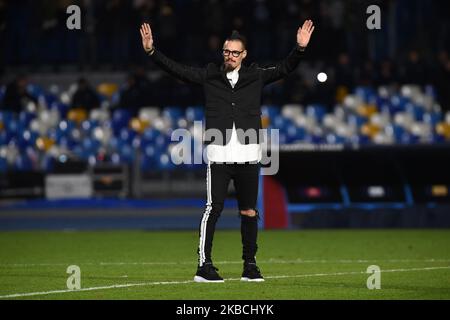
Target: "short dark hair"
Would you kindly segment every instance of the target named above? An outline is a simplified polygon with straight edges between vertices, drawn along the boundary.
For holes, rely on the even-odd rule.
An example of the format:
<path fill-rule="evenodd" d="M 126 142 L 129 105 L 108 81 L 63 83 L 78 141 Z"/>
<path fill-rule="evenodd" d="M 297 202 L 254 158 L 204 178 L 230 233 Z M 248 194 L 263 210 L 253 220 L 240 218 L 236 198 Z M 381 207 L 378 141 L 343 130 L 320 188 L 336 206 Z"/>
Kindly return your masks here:
<path fill-rule="evenodd" d="M 244 51 L 245 49 L 246 51 L 247 43 L 246 37 L 241 34 L 236 30 L 233 30 L 230 36 L 227 37 L 225 41 L 239 41 L 242 43 Z"/>

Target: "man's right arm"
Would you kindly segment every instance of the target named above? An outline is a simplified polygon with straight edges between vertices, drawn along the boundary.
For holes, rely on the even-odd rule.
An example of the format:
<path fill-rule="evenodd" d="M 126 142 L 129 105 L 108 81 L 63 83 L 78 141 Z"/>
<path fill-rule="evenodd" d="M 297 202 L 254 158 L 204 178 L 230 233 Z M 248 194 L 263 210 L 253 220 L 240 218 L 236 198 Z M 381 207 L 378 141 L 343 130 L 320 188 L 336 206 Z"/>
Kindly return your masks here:
<path fill-rule="evenodd" d="M 148 53 L 154 63 L 167 72 L 176 78 L 186 82 L 197 84 L 202 84 L 206 76 L 206 68 L 198 68 L 184 65 L 174 61 L 166 56 L 161 52 L 157 49 L 153 47 L 153 52 Z"/>
<path fill-rule="evenodd" d="M 152 32 L 149 24 L 145 23 L 141 26 L 140 32 L 141 34 L 143 47 L 146 52 L 152 59 L 154 63 L 173 76 L 183 81 L 198 84 L 202 84 L 206 76 L 206 69 L 201 68 L 197 68 L 183 65 L 172 60 L 167 57 L 154 47 L 153 42 Z"/>

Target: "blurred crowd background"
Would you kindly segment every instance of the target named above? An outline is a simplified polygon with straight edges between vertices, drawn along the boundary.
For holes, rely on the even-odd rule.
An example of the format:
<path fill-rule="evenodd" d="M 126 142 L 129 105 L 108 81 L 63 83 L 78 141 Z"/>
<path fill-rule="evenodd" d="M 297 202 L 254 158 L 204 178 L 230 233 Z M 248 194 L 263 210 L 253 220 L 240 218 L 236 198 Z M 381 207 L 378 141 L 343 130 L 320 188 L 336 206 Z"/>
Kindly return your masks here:
<path fill-rule="evenodd" d="M 295 45 L 297 28 L 307 19 L 312 19 L 317 27 L 300 66 L 288 77 L 265 88 L 263 92 L 263 127 L 280 129 L 281 143 L 341 144 L 345 145 L 440 144 L 450 142 L 449 18 L 445 1 L 405 0 L 354 1 L 350 0 L 204 0 L 77 0 L 23 0 L 0 2 L 0 169 L 27 170 L 41 168 L 51 170 L 53 162 L 76 158 L 94 164 L 105 161 L 133 164 L 142 154 L 140 167 L 146 170 L 170 168 L 169 156 L 172 149 L 171 132 L 179 127 L 191 129 L 194 121 L 203 119 L 203 89 L 188 85 L 174 79 L 156 67 L 143 52 L 139 31 L 141 22 L 149 22 L 152 26 L 155 44 L 163 53 L 177 61 L 194 66 L 204 66 L 209 62 L 222 63 L 221 50 L 224 38 L 236 29 L 248 38 L 248 57 L 246 63 L 257 62 L 264 65 L 284 58 Z M 81 30 L 68 30 L 66 7 L 75 3 L 81 7 Z M 377 4 L 381 10 L 381 30 L 369 30 L 366 25 L 368 5 Z M 327 74 L 327 81 L 319 80 L 318 73 Z"/>
<path fill-rule="evenodd" d="M 312 19 L 317 27 L 305 61 L 287 83 L 266 91 L 264 102 L 278 104 L 287 101 L 306 104 L 320 102 L 332 108 L 337 87 L 341 85 L 351 89 L 358 85 L 375 86 L 391 83 L 433 84 L 444 107 L 450 105 L 447 87 L 450 67 L 449 52 L 449 23 L 446 1 L 400 0 L 276 0 L 103 0 L 22 0 L 14 1 L 0 0 L 0 69 L 3 74 L 46 72 L 103 71 L 118 70 L 133 73 L 128 80 L 129 86 L 143 78 L 133 72 L 138 69 L 152 70 L 153 66 L 143 53 L 138 30 L 140 24 L 145 21 L 152 25 L 156 45 L 171 58 L 191 65 L 202 66 L 211 61 L 220 62 L 223 39 L 235 28 L 248 37 L 248 62 L 268 63 L 283 58 L 294 47 L 296 29 L 307 19 Z M 202 103 L 202 92 L 198 90 L 173 90 L 173 83 L 164 77 L 152 84 L 152 89 L 132 104 L 147 105 L 149 100 L 158 105 L 167 104 L 186 105 Z M 66 7 L 76 3 L 82 10 L 82 30 L 69 31 L 66 27 Z M 382 30 L 366 29 L 367 7 L 376 3 L 381 8 Z M 328 81 L 320 86 L 314 76 L 321 71 L 327 72 Z"/>

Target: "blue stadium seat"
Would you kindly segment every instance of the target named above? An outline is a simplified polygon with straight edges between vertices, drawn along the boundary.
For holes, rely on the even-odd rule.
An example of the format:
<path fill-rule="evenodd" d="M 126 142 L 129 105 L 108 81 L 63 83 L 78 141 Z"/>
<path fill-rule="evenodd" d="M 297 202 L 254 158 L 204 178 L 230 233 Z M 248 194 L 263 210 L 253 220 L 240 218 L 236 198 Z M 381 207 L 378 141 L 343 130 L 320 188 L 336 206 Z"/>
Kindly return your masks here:
<path fill-rule="evenodd" d="M 90 138 L 85 138 L 82 142 L 82 146 L 84 151 L 90 154 L 96 154 L 98 151 L 101 145 L 101 144 L 98 140 Z"/>
<path fill-rule="evenodd" d="M 360 115 L 356 114 L 349 114 L 348 117 L 348 124 L 352 125 L 356 125 L 357 128 L 359 128 L 368 121 L 368 119 Z"/>
<path fill-rule="evenodd" d="M 45 93 L 44 89 L 40 86 L 36 84 L 28 84 L 26 89 L 28 93 L 36 99 L 37 99 L 41 96 L 44 96 L 45 98 Z"/>
<path fill-rule="evenodd" d="M 392 125 L 388 125 L 389 130 L 392 130 L 393 135 L 396 143 L 401 143 L 403 140 L 403 136 L 407 134 L 406 130 L 402 127 L 398 125 L 394 124 L 390 124 Z"/>
<path fill-rule="evenodd" d="M 170 154 L 166 153 L 162 153 L 159 158 L 156 165 L 159 170 L 166 171 L 170 171 L 174 169 L 175 169 L 176 166 L 175 165 L 171 160 Z"/>
<path fill-rule="evenodd" d="M 394 114 L 398 112 L 405 111 L 406 109 L 406 105 L 409 101 L 410 103 L 409 99 L 400 95 L 396 94 L 391 97 L 389 106 L 391 115 L 392 114 Z"/>
<path fill-rule="evenodd" d="M 38 133 L 35 132 L 30 130 L 25 130 L 20 136 L 18 143 L 20 149 L 24 149 L 28 147 L 34 147 L 36 143 L 37 138 L 39 137 Z"/>
<path fill-rule="evenodd" d="M 0 131 L 0 146 L 5 145 L 7 145 L 11 137 L 12 136 L 9 136 L 5 130 L 1 130 L 3 131 Z"/>
<path fill-rule="evenodd" d="M 0 109 L 0 121 L 6 128 L 6 124 L 10 122 L 13 118 L 15 118 L 13 113 L 10 111 L 1 111 Z"/>
<path fill-rule="evenodd" d="M 99 121 L 95 120 L 86 120 L 81 123 L 81 128 L 83 132 L 86 136 L 90 136 L 95 128 L 99 126 Z"/>
<path fill-rule="evenodd" d="M 185 116 L 187 120 L 192 122 L 195 121 L 202 121 L 204 118 L 204 108 L 201 106 L 191 106 L 186 109 Z"/>
<path fill-rule="evenodd" d="M 115 152 L 119 152 L 118 151 L 124 143 L 119 137 L 113 136 L 108 142 L 108 147 Z"/>
<path fill-rule="evenodd" d="M 68 150 L 73 150 L 80 144 L 72 138 L 71 137 L 63 136 L 57 141 L 57 142 L 60 147 L 65 148 Z"/>
<path fill-rule="evenodd" d="M 271 119 L 271 122 L 270 127 L 277 129 L 278 129 L 281 131 L 285 132 L 288 126 L 292 124 L 293 124 L 292 120 L 286 118 L 280 115 L 278 115 Z"/>
<path fill-rule="evenodd" d="M 68 105 L 60 102 L 55 102 L 51 104 L 50 109 L 53 110 L 57 110 L 59 113 L 61 118 L 66 118 L 67 116 L 67 114 L 70 108 Z"/>
<path fill-rule="evenodd" d="M 58 97 L 55 95 L 50 93 L 46 93 L 42 96 L 44 96 L 46 104 L 49 107 L 51 107 L 53 104 L 58 102 Z"/>
<path fill-rule="evenodd" d="M 150 159 L 156 159 L 160 157 L 161 152 L 156 146 L 152 145 L 148 145 L 142 150 L 144 155 Z"/>
<path fill-rule="evenodd" d="M 273 118 L 281 114 L 281 111 L 279 106 L 268 105 L 264 105 L 261 109 L 263 117 L 264 116 L 266 116 L 272 119 Z"/>
<path fill-rule="evenodd" d="M 159 135 L 161 136 L 156 137 L 155 142 L 155 146 L 161 150 L 166 150 L 170 142 L 169 137 L 168 137 L 164 135 Z"/>
<path fill-rule="evenodd" d="M 147 128 L 142 135 L 140 145 L 141 149 L 145 149 L 148 146 L 155 146 L 157 137 L 161 136 L 162 134 L 159 130 L 152 128 Z"/>
<path fill-rule="evenodd" d="M 370 137 L 361 134 L 357 134 L 351 138 L 351 142 L 357 144 L 363 145 L 367 145 L 371 143 Z"/>
<path fill-rule="evenodd" d="M 131 114 L 129 110 L 123 109 L 117 109 L 115 110 L 114 110 L 112 119 L 112 123 L 111 123 L 114 134 L 119 134 L 121 129 L 125 127 L 128 127 L 129 122 L 131 118 Z"/>
<path fill-rule="evenodd" d="M 48 154 L 45 154 L 43 158 L 41 164 L 41 168 L 47 172 L 49 172 L 53 171 L 56 160 L 54 157 Z"/>
<path fill-rule="evenodd" d="M 425 113 L 423 116 L 423 121 L 432 125 L 432 127 L 433 127 L 437 126 L 435 125 L 442 121 L 442 113 L 438 112 L 428 112 L 430 113 Z"/>
<path fill-rule="evenodd" d="M 21 111 L 19 114 L 19 123 L 20 123 L 22 127 L 27 128 L 32 120 L 36 118 L 36 114 L 34 113 L 29 112 L 25 111 Z"/>
<path fill-rule="evenodd" d="M 424 89 L 425 93 L 425 95 L 431 96 L 432 97 L 436 99 L 437 97 L 437 93 L 436 88 L 432 85 L 426 85 Z"/>
<path fill-rule="evenodd" d="M 184 113 L 181 107 L 175 106 L 167 106 L 163 108 L 163 111 L 162 116 L 166 117 L 172 121 L 172 122 L 176 122 L 179 118 L 183 117 Z"/>
<path fill-rule="evenodd" d="M 15 160 L 13 169 L 19 171 L 31 171 L 33 168 L 32 162 L 26 154 L 20 154 Z"/>
<path fill-rule="evenodd" d="M 405 111 L 411 114 L 416 121 L 422 121 L 424 116 L 425 112 L 424 108 L 416 104 L 411 103 L 407 103 L 405 106 Z"/>
<path fill-rule="evenodd" d="M 326 135 L 325 139 L 326 143 L 331 144 L 344 144 L 347 142 L 345 137 L 343 137 L 337 134 L 331 133 L 330 133 Z"/>
<path fill-rule="evenodd" d="M 279 134 L 279 141 L 280 145 L 286 144 L 287 142 L 287 135 L 283 132 L 280 131 Z"/>
<path fill-rule="evenodd" d="M 285 131 L 286 137 L 286 143 L 288 143 L 301 142 L 305 137 L 305 129 L 303 128 L 298 127 L 293 124 L 289 124 L 286 129 L 286 133 Z"/>
<path fill-rule="evenodd" d="M 6 172 L 8 168 L 8 166 L 7 159 L 3 157 L 0 157 L 0 172 Z"/>
<path fill-rule="evenodd" d="M 316 104 L 311 104 L 313 105 L 308 105 L 306 109 L 306 115 L 315 119 L 316 119 L 317 122 L 322 123 L 323 117 L 325 116 L 326 112 L 326 107 L 322 105 Z"/>
<path fill-rule="evenodd" d="M 376 102 L 377 94 L 375 90 L 371 87 L 363 86 L 360 86 L 356 87 L 354 92 L 356 96 L 360 97 L 365 103 L 372 103 Z"/>
<path fill-rule="evenodd" d="M 69 134 L 75 127 L 76 129 L 76 123 L 70 120 L 63 120 L 59 122 L 57 131 L 58 130 L 63 134 Z"/>
<path fill-rule="evenodd" d="M 120 139 L 127 144 L 132 145 L 133 140 L 137 135 L 136 131 L 133 130 L 129 128 L 122 128 L 120 132 Z"/>
<path fill-rule="evenodd" d="M 119 149 L 118 152 L 119 155 L 122 163 L 131 164 L 133 163 L 135 156 L 135 151 L 130 144 L 122 144 Z"/>

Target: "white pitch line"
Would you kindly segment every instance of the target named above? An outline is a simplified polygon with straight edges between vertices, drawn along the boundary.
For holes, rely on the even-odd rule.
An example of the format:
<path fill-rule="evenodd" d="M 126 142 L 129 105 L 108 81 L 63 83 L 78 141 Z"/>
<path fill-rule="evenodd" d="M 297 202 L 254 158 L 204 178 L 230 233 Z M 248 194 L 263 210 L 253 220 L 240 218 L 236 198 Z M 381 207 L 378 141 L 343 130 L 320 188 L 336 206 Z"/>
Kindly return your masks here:
<path fill-rule="evenodd" d="M 333 263 L 347 264 L 358 263 L 374 263 L 376 262 L 393 263 L 428 262 L 450 262 L 450 259 L 389 259 L 385 260 L 381 259 L 350 259 L 328 260 L 325 259 L 309 260 L 296 259 L 292 260 L 271 259 L 267 260 L 258 260 L 258 263 L 263 264 L 291 264 L 314 263 L 324 263 L 322 264 Z M 139 265 L 194 265 L 197 263 L 194 261 L 168 262 L 100 262 L 96 263 L 92 262 L 82 262 L 76 264 L 78 265 L 98 265 L 102 266 Z M 26 267 L 49 266 L 67 266 L 73 264 L 71 261 L 67 263 L 13 263 L 9 264 L 5 263 L 0 263 L 0 267 Z M 218 265 L 223 264 L 243 264 L 242 259 L 237 261 L 217 261 L 214 263 Z"/>
<path fill-rule="evenodd" d="M 142 286 L 161 285 L 171 285 L 195 283 L 192 279 L 185 281 L 168 281 L 156 282 L 138 283 L 122 284 L 107 286 L 85 288 L 77 290 L 60 290 L 36 292 L 12 294 L 0 296 L 1 299 L 24 297 L 62 293 L 69 293 L 89 291 L 112 289 Z M 366 271 L 354 271 L 352 272 L 324 273 L 311 274 L 293 275 L 265 276 L 266 279 L 275 279 L 298 278 L 330 276 L 356 275 L 357 274 L 366 274 Z M 393 272 L 400 272 L 423 271 L 450 269 L 449 265 L 444 267 L 428 267 L 420 268 L 398 269 L 393 269 L 381 270 L 380 273 Z M 239 281 L 241 278 L 229 278 L 225 281 Z"/>

